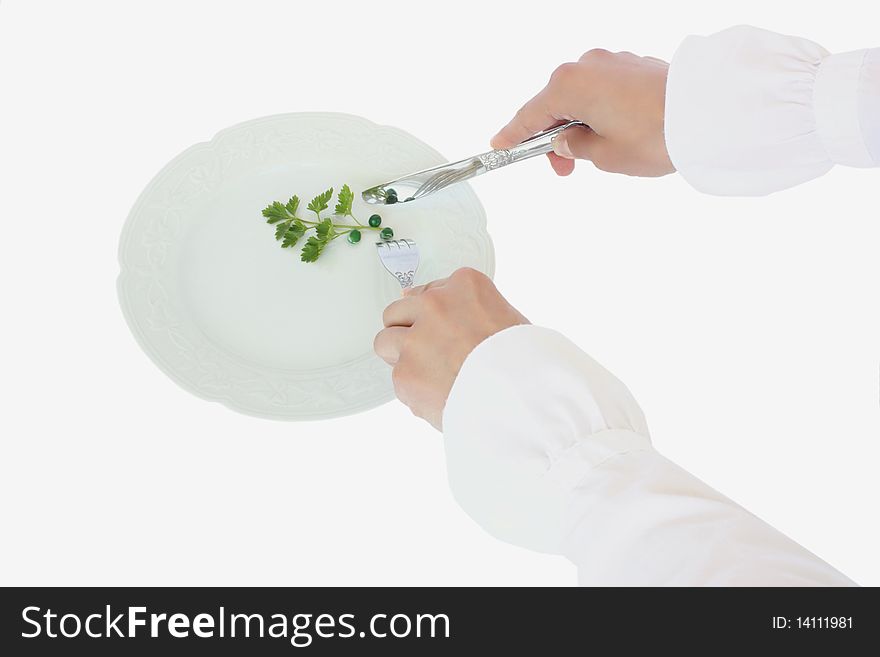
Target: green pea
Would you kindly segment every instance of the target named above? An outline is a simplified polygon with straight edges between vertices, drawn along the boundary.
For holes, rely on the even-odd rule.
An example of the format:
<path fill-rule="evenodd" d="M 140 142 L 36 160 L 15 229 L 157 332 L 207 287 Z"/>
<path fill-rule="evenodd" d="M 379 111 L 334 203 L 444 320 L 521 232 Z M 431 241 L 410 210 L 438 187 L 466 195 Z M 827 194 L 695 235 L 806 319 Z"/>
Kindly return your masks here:
<path fill-rule="evenodd" d="M 368 222 L 370 226 L 375 228 L 380 226 L 382 221 L 381 216 L 377 214 L 372 214 L 369 218 Z"/>
<path fill-rule="evenodd" d="M 359 230 L 353 228 L 348 234 L 347 239 L 351 244 L 355 244 L 359 242 L 361 238 L 361 234 Z"/>
<path fill-rule="evenodd" d="M 385 240 L 389 240 L 393 238 L 394 234 L 392 228 L 388 227 L 384 227 L 380 232 L 381 238 Z"/>

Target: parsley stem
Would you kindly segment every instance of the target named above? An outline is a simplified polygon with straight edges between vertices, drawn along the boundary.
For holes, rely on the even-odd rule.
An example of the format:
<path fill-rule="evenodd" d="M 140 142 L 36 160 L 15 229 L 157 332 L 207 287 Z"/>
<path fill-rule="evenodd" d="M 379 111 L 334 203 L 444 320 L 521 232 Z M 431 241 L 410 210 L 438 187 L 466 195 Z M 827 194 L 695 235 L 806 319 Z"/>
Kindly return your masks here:
<path fill-rule="evenodd" d="M 380 227 L 373 227 L 365 225 L 359 223 L 355 226 L 348 224 L 338 224 L 334 223 L 331 225 L 335 228 L 365 228 L 371 230 L 380 230 Z M 318 226 L 321 222 L 316 222 L 298 218 L 295 218 L 295 220 L 300 222 L 309 226 Z"/>
<path fill-rule="evenodd" d="M 360 229 L 362 228 L 371 230 L 376 231 L 381 229 L 377 227 L 372 227 L 364 225 L 358 224 L 357 226 L 353 226 L 349 224 L 332 224 L 336 228 Z"/>

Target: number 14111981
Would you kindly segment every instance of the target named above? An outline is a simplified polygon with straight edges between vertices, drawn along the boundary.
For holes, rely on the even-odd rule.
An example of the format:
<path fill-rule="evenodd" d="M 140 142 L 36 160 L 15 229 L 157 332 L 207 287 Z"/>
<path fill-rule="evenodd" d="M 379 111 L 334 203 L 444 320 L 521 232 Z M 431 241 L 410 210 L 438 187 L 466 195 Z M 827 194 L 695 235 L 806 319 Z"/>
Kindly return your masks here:
<path fill-rule="evenodd" d="M 808 629 L 841 629 L 852 628 L 852 617 L 797 617 L 797 623 L 799 628 Z"/>
<path fill-rule="evenodd" d="M 852 617 L 796 617 L 793 622 L 787 617 L 773 617 L 773 629 L 781 629 L 793 627 L 799 629 L 850 629 L 854 626 Z"/>

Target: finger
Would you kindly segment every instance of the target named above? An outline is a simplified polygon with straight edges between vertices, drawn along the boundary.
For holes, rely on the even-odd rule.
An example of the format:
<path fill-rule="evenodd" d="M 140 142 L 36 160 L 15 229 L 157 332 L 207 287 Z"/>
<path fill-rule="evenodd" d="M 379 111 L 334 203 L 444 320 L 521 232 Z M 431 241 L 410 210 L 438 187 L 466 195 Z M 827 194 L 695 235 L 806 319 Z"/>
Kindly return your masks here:
<path fill-rule="evenodd" d="M 395 326 L 384 329 L 377 334 L 374 340 L 374 352 L 388 364 L 394 366 L 398 362 L 403 344 L 410 329 L 404 327 Z"/>
<path fill-rule="evenodd" d="M 552 152 L 547 154 L 547 155 L 552 167 L 558 176 L 568 176 L 574 171 L 575 165 L 574 160 L 563 158 Z"/>
<path fill-rule="evenodd" d="M 502 149 L 511 148 L 537 133 L 560 124 L 563 122 L 564 117 L 560 116 L 560 108 L 554 107 L 555 95 L 548 86 L 523 106 L 516 114 L 513 119 L 496 134 L 490 142 L 491 146 L 496 149 Z"/>
<path fill-rule="evenodd" d="M 383 325 L 386 327 L 407 327 L 412 326 L 419 313 L 419 309 L 421 302 L 418 296 L 407 295 L 393 302 L 387 306 L 383 312 Z"/>
<path fill-rule="evenodd" d="M 448 282 L 448 278 L 441 278 L 443 279 L 438 279 L 425 284 L 403 290 L 404 296 L 418 295 L 429 289 L 443 286 Z"/>
<path fill-rule="evenodd" d="M 579 159 L 591 160 L 595 163 L 603 159 L 608 149 L 608 142 L 590 129 L 577 127 L 568 129 L 558 135 L 553 143 L 555 154 L 561 158 L 570 160 Z"/>
<path fill-rule="evenodd" d="M 648 62 L 659 65 L 665 67 L 669 66 L 668 62 L 662 59 L 650 56 L 645 56 L 641 58 Z"/>

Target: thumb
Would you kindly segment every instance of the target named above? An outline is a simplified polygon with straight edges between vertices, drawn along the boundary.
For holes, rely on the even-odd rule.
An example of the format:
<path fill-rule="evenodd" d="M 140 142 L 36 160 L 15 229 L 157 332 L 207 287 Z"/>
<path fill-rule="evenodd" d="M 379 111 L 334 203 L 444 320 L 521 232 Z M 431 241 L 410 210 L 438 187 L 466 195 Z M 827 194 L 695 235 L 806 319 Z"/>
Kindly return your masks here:
<path fill-rule="evenodd" d="M 605 140 L 589 128 L 573 127 L 560 133 L 553 142 L 554 151 L 559 157 L 567 159 L 581 159 L 594 161 L 597 157 L 601 158 L 601 153 L 606 147 Z"/>

